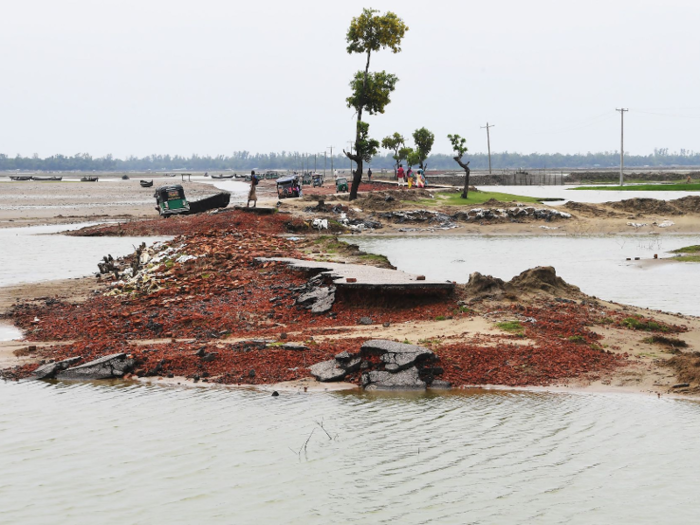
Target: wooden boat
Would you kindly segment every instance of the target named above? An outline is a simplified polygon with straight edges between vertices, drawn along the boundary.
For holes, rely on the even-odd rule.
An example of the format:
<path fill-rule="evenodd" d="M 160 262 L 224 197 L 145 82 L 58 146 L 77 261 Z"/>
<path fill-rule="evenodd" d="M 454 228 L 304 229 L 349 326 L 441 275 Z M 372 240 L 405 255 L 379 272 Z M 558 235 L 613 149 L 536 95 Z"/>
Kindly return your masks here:
<path fill-rule="evenodd" d="M 32 176 L 31 179 L 35 181 L 60 181 L 62 180 L 62 176 Z"/>
<path fill-rule="evenodd" d="M 131 178 L 127 175 L 125 174 L 120 178 L 123 180 L 128 180 Z"/>
<path fill-rule="evenodd" d="M 218 208 L 226 208 L 230 201 L 230 194 L 227 192 L 223 192 L 197 201 L 189 202 L 190 206 L 189 214 L 201 213 Z"/>
<path fill-rule="evenodd" d="M 13 181 L 30 181 L 32 178 L 32 176 L 10 176 L 10 179 Z"/>
<path fill-rule="evenodd" d="M 153 186 L 153 180 L 141 180 L 140 183 L 141 187 L 147 188 Z"/>
<path fill-rule="evenodd" d="M 80 179 L 82 183 L 83 182 L 96 182 L 100 179 L 99 178 L 98 176 L 85 176 Z"/>
<path fill-rule="evenodd" d="M 214 179 L 231 179 L 233 178 L 233 174 L 227 175 L 220 174 L 218 175 L 211 175 L 211 178 Z"/>
<path fill-rule="evenodd" d="M 163 175 L 166 177 L 175 177 L 176 175 L 175 173 L 169 174 L 167 173 Z"/>

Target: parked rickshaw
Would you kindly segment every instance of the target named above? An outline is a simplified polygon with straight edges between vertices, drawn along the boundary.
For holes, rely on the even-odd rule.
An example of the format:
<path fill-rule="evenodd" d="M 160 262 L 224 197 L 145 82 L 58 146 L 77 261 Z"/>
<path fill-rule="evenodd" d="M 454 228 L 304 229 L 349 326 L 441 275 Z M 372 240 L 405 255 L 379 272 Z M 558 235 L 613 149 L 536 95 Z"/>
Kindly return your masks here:
<path fill-rule="evenodd" d="M 348 186 L 347 179 L 344 177 L 340 177 L 336 179 L 336 192 L 347 192 L 349 191 Z"/>
<path fill-rule="evenodd" d="M 312 175 L 312 179 L 313 187 L 319 187 L 323 186 L 324 178 L 323 180 L 323 175 L 316 173 Z"/>
<path fill-rule="evenodd" d="M 309 173 L 304 173 L 302 177 L 302 184 L 304 185 L 308 185 L 312 184 L 312 175 Z"/>
<path fill-rule="evenodd" d="M 288 176 L 280 178 L 276 180 L 278 198 L 300 197 L 302 193 L 301 183 L 297 175 Z"/>
<path fill-rule="evenodd" d="M 154 195 L 157 204 L 156 209 L 162 217 L 167 217 L 171 215 L 189 212 L 190 206 L 185 196 L 184 190 L 181 185 L 170 185 L 157 188 Z"/>

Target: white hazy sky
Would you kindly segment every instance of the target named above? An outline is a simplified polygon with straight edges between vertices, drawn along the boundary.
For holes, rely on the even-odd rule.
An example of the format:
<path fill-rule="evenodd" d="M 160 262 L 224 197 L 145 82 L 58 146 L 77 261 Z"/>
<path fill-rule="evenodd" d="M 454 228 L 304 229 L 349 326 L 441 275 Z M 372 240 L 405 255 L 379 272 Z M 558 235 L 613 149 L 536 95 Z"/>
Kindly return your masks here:
<path fill-rule="evenodd" d="M 154 153 L 216 155 L 241 150 L 322 152 L 326 146 L 344 147 L 353 136 L 353 112 L 345 106 L 351 74 L 364 66 L 364 57 L 345 53 L 345 35 L 349 21 L 365 7 L 395 11 L 410 26 L 400 55 L 380 51 L 372 60 L 371 69 L 394 72 L 401 79 L 385 114 L 370 118 L 371 134 L 378 139 L 397 130 L 406 136 L 423 125 L 436 134 L 435 152 L 449 153 L 448 132 L 465 135 L 471 152 L 486 151 L 485 123 L 496 124 L 491 133 L 493 151 L 584 153 L 619 149 L 619 106 L 631 108 L 625 117 L 625 149 L 635 154 L 648 154 L 656 147 L 700 149 L 700 2 L 696 0 L 584 0 L 397 1 L 241 0 L 0 0 L 0 153 L 44 156 L 56 153 L 128 156 Z"/>

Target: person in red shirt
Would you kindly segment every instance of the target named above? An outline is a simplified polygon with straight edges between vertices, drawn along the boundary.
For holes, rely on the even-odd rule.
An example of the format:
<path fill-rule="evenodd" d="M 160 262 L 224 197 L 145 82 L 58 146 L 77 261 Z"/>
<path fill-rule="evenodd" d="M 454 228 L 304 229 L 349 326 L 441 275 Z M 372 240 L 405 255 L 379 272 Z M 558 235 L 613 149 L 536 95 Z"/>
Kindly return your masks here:
<path fill-rule="evenodd" d="M 405 173 L 401 163 L 397 171 L 397 177 L 399 186 L 403 187 L 405 183 Z"/>

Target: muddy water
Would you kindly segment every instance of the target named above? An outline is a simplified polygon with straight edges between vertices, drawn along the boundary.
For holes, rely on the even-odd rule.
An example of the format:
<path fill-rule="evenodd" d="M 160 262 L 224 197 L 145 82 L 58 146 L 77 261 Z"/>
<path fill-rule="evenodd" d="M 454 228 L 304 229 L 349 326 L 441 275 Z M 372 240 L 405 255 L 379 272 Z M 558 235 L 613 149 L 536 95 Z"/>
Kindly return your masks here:
<path fill-rule="evenodd" d="M 115 257 L 128 254 L 143 241 L 150 243 L 165 238 L 109 237 L 74 237 L 50 234 L 80 228 L 88 224 L 76 224 L 68 227 L 66 225 L 0 229 L 0 287 L 18 284 L 86 276 L 96 272 L 98 262 L 109 253 Z"/>
<path fill-rule="evenodd" d="M 286 393 L 274 398 L 267 391 L 145 386 L 128 384 L 0 383 L 0 479 L 1 523 L 320 523 L 573 523 L 694 523 L 700 510 L 695 481 L 700 467 L 700 407 L 699 403 L 638 395 L 566 394 L 478 391 L 432 395 L 370 395 L 358 393 Z M 621 256 L 642 249 L 630 239 L 598 248 L 599 240 L 577 239 L 588 243 L 583 250 L 562 241 L 550 247 L 534 239 L 438 239 L 433 247 L 405 238 L 400 240 L 384 239 L 377 248 L 402 267 L 418 264 L 425 273 L 453 272 L 463 280 L 470 270 L 506 275 L 530 267 L 539 254 L 585 261 L 570 280 L 585 287 L 594 285 L 592 253 L 600 253 L 599 274 L 621 265 L 619 272 L 646 275 L 653 270 L 618 263 Z M 40 259 L 88 248 L 72 244 L 77 238 L 27 235 L 13 245 L 14 257 Z M 64 257 L 55 257 L 53 271 L 58 278 L 73 268 L 62 264 Z M 691 243 L 681 237 L 663 240 L 665 249 Z M 525 256 L 505 248 L 526 242 Z M 516 261 L 508 270 L 499 260 L 505 257 Z M 96 257 L 83 254 L 92 272 Z M 606 255 L 605 247 L 617 250 L 614 257 Z"/>
<path fill-rule="evenodd" d="M 694 523 L 700 510 L 695 481 L 700 465 L 700 407 L 698 403 L 628 395 L 481 392 L 437 395 L 286 394 L 274 399 L 269 392 L 190 388 L 26 383 L 0 385 L 0 462 L 4 467 L 0 487 L 3 521 L 9 523 L 460 523 L 638 523 Z"/>
<path fill-rule="evenodd" d="M 622 191 L 600 190 L 573 190 L 573 186 L 483 186 L 482 190 L 542 198 L 552 198 L 563 199 L 562 201 L 545 203 L 552 205 L 562 204 L 566 201 L 571 201 L 589 203 L 600 203 L 637 198 L 651 198 L 661 200 L 672 200 L 691 195 L 700 195 L 700 192 L 670 191 Z"/>
<path fill-rule="evenodd" d="M 473 271 L 508 280 L 525 270 L 537 266 L 554 266 L 558 275 L 588 294 L 604 299 L 645 307 L 700 316 L 700 264 L 653 261 L 653 254 L 668 258 L 670 250 L 698 243 L 698 236 L 682 235 L 658 236 L 627 236 L 623 235 L 582 237 L 581 236 L 463 236 L 386 238 L 382 237 L 351 238 L 351 242 L 359 245 L 362 250 L 384 255 L 401 270 L 425 275 L 430 278 L 466 282 Z M 625 261 L 629 258 L 640 257 L 640 261 Z"/>

